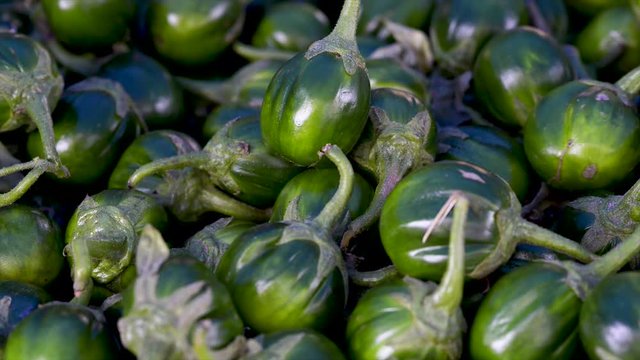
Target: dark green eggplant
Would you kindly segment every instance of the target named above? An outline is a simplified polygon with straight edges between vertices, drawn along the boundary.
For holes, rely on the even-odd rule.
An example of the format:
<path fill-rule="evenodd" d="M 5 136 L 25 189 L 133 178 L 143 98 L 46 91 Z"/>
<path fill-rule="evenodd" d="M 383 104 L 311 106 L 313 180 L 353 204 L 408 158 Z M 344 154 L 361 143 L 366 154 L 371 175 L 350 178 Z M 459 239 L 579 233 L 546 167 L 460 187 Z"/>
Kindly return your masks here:
<path fill-rule="evenodd" d="M 366 123 L 370 99 L 370 85 L 364 60 L 358 50 L 355 35 L 360 9 L 360 0 L 345 0 L 338 22 L 333 31 L 326 37 L 313 43 L 306 52 L 300 53 L 286 62 L 274 76 L 270 83 L 266 93 L 261 111 L 261 125 L 264 144 L 269 151 L 299 165 L 308 166 L 318 161 L 317 152 L 327 143 L 335 144 L 348 154 L 357 141 Z"/>
<path fill-rule="evenodd" d="M 549 92 L 555 88 L 574 79 L 573 69 L 562 48 L 551 35 L 546 34 L 540 30 L 530 27 L 520 27 L 495 36 L 481 49 L 473 66 L 473 84 L 475 94 L 480 102 L 501 124 L 511 127 L 523 127 L 541 99 Z"/>
<path fill-rule="evenodd" d="M 150 36 L 156 51 L 161 57 L 174 64 L 185 67 L 202 66 L 212 63 L 239 35 L 244 23 L 244 1 L 234 0 L 151 0 L 149 5 L 147 18 Z"/>
<path fill-rule="evenodd" d="M 309 328 L 325 332 L 341 318 L 347 295 L 347 276 L 346 267 L 339 248 L 333 241 L 330 234 L 341 219 L 353 189 L 353 170 L 348 160 L 337 145 L 325 145 L 322 153 L 335 163 L 340 173 L 340 184 L 337 191 L 318 216 L 310 220 L 269 223 L 257 226 L 241 235 L 225 252 L 216 271 L 219 278 L 227 285 L 239 313 L 246 325 L 259 332 L 269 332 Z M 296 212 L 294 201 L 290 213 Z"/>
<path fill-rule="evenodd" d="M 53 302 L 40 307 L 34 311 L 21 322 L 8 337 L 5 355 L 6 360 L 40 359 L 55 360 L 83 359 L 94 360 L 119 359 L 120 355 L 114 338 L 107 328 L 106 321 L 102 313 L 81 305 L 68 303 Z"/>
<path fill-rule="evenodd" d="M 44 290 L 37 286 L 22 282 L 12 281 L 0 281 L 0 356 L 2 356 L 2 352 L 8 336 L 19 323 L 27 316 L 41 305 L 51 301 L 51 296 Z"/>
<path fill-rule="evenodd" d="M 525 0 L 492 0 L 479 2 L 474 0 L 453 0 L 438 2 L 435 7 L 429 30 L 429 37 L 432 43 L 436 63 L 447 75 L 456 76 L 471 69 L 476 56 L 481 47 L 494 35 L 514 28 L 525 23 L 527 18 Z"/>
<path fill-rule="evenodd" d="M 224 103 L 213 110 L 207 117 L 203 125 L 202 132 L 203 138 L 210 139 L 228 123 L 235 119 L 240 118 L 257 117 L 260 113 L 260 109 L 248 105 L 237 103 Z"/>
<path fill-rule="evenodd" d="M 162 128 L 179 126 L 184 112 L 182 90 L 165 67 L 152 58 L 138 51 L 134 51 L 114 56 L 99 69 L 98 76 L 119 82 L 133 100 L 142 117 L 150 128 Z"/>
<path fill-rule="evenodd" d="M 140 132 L 144 125 L 137 113 L 133 101 L 119 84 L 111 80 L 99 78 L 89 78 L 66 89 L 53 115 L 55 136 L 55 145 L 62 161 L 69 170 L 71 176 L 57 181 L 67 184 L 88 186 L 103 178 L 111 170 L 121 153 Z M 28 140 L 27 149 L 32 157 L 42 157 L 45 152 L 37 134 L 31 134 Z"/>
<path fill-rule="evenodd" d="M 110 177 L 108 187 L 110 189 L 127 189 L 127 182 L 130 176 L 139 168 L 143 165 L 147 164 L 159 159 L 195 152 L 200 150 L 199 144 L 192 138 L 186 134 L 180 132 L 169 130 L 156 130 L 142 135 L 136 138 L 127 148 L 122 154 L 113 171 Z M 145 178 L 140 183 L 135 186 L 137 190 L 148 193 L 152 193 L 158 189 L 165 180 L 163 177 L 153 175 Z M 178 177 L 177 173 L 174 177 Z"/>
<path fill-rule="evenodd" d="M 636 68 L 619 80 L 615 85 L 591 80 L 574 80 L 551 91 L 539 104 L 528 120 L 524 130 L 524 146 L 527 157 L 537 174 L 552 187 L 572 191 L 594 190 L 610 188 L 624 179 L 640 161 L 640 149 L 636 146 L 640 141 L 640 119 L 631 97 L 640 91 L 640 68 Z"/>
<path fill-rule="evenodd" d="M 220 219 L 213 223 L 205 227 L 187 240 L 184 246 L 184 250 L 189 254 L 204 263 L 210 270 L 215 271 L 222 256 L 229 246 L 244 233 L 256 225 L 255 223 L 249 221 L 236 219 L 228 217 Z"/>
<path fill-rule="evenodd" d="M 260 335 L 259 337 L 253 339 L 261 348 L 258 352 L 248 355 L 244 360 L 293 360 L 302 359 L 325 360 L 344 360 L 345 358 L 339 348 L 330 340 L 321 334 L 308 329 L 297 331 L 286 331 Z"/>
<path fill-rule="evenodd" d="M 39 286 L 45 286 L 51 283 L 56 279 L 64 264 L 63 251 L 64 246 L 58 227 L 44 213 L 37 209 L 23 205 L 15 204 L 0 209 L 0 281 L 8 280 L 24 282 Z"/>
<path fill-rule="evenodd" d="M 569 14 L 564 0 L 527 0 L 526 2 L 531 20 L 534 26 L 549 34 L 561 43 L 565 41 L 569 28 Z M 542 20 L 535 21 L 540 18 Z"/>
<path fill-rule="evenodd" d="M 123 317 L 118 320 L 118 327 L 123 345 L 141 359 L 233 359 L 231 348 L 241 350 L 244 327 L 226 288 L 205 265 L 187 254 L 170 256 L 169 250 L 160 233 L 151 225 L 147 225 L 142 233 L 137 249 L 136 267 L 137 277 L 130 287 L 123 293 Z"/>
<path fill-rule="evenodd" d="M 455 203 L 452 228 L 449 246 L 451 250 L 446 271 L 439 285 L 429 282 L 425 282 L 409 277 L 378 286 L 368 291 L 359 300 L 348 321 L 346 335 L 349 351 L 351 358 L 359 360 L 372 359 L 449 359 L 453 360 L 460 359 L 462 352 L 463 333 L 466 329 L 466 323 L 459 305 L 462 300 L 465 275 L 465 259 L 464 228 L 469 206 L 469 199 L 454 193 L 451 198 Z"/>
<path fill-rule="evenodd" d="M 382 20 L 389 20 L 412 28 L 419 29 L 426 28 L 430 18 L 432 10 L 436 1 L 432 0 L 365 0 L 358 28 L 358 34 L 363 34 L 374 33 L 378 28 Z"/>
<path fill-rule="evenodd" d="M 581 308 L 579 322 L 579 335 L 583 347 L 591 360 L 608 359 L 630 360 L 640 358 L 640 310 L 637 305 L 637 300 L 640 295 L 640 274 L 635 272 L 625 272 L 605 277 L 592 291 L 586 298 Z"/>
<path fill-rule="evenodd" d="M 372 226 L 378 219 L 385 201 L 397 184 L 405 175 L 434 161 L 437 146 L 436 135 L 436 125 L 425 105 L 415 96 L 410 92 L 389 88 L 374 89 L 371 94 L 371 106 L 368 125 L 351 155 L 354 162 L 373 176 L 377 181 L 376 189 L 372 200 L 365 212 L 349 223 L 348 227 L 341 241 L 341 248 L 346 249 L 349 245 L 350 240 Z"/>
<path fill-rule="evenodd" d="M 428 105 L 430 97 L 426 77 L 421 73 L 410 68 L 393 59 L 384 58 L 382 59 L 368 59 L 366 60 L 371 89 L 390 88 L 407 91 L 412 93 L 424 103 Z"/>
<path fill-rule="evenodd" d="M 128 270 L 133 268 L 136 248 L 140 234 L 146 224 L 151 224 L 160 229 L 166 228 L 168 220 L 164 210 L 151 196 L 135 190 L 105 190 L 91 197 L 87 196 L 74 213 L 69 221 L 66 231 L 66 251 L 71 267 L 71 276 L 73 280 L 74 302 L 87 304 L 91 296 L 94 281 L 107 287 L 113 291 L 118 292 L 125 288 L 131 281 L 132 272 Z"/>
<path fill-rule="evenodd" d="M 226 215 L 249 220 L 261 221 L 268 219 L 268 212 L 253 207 L 265 208 L 272 205 L 283 186 L 302 169 L 280 158 L 268 153 L 262 142 L 259 119 L 255 118 L 236 119 L 229 123 L 210 140 L 202 151 L 194 152 L 156 160 L 142 166 L 133 173 L 129 180 L 129 186 L 134 187 L 147 176 L 172 170 L 192 168 L 173 179 L 167 179 L 166 183 L 158 192 L 163 201 L 171 204 L 174 214 L 184 220 L 192 220 L 205 211 L 216 211 Z"/>
<path fill-rule="evenodd" d="M 580 245 L 553 232 L 525 220 L 520 216 L 521 205 L 510 187 L 501 177 L 469 163 L 444 160 L 431 164 L 408 175 L 398 184 L 385 203 L 380 218 L 380 232 L 382 243 L 392 262 L 400 273 L 420 279 L 439 280 L 444 272 L 448 256 L 448 241 L 451 224 L 450 217 L 434 226 L 438 214 L 452 192 L 460 191 L 471 200 L 471 208 L 465 229 L 465 265 L 468 277 L 476 279 L 484 278 L 506 262 L 513 254 L 518 243 L 524 243 L 541 246 L 573 257 L 582 262 L 589 262 L 597 257 Z"/>
<path fill-rule="evenodd" d="M 43 0 L 42 5 L 49 27 L 55 36 L 56 40 L 72 51 L 81 52 L 104 51 L 117 42 L 123 40 L 129 29 L 130 24 L 133 19 L 136 5 L 134 0 L 106 0 L 102 1 L 84 0 L 76 0 L 71 2 L 63 0 Z"/>
<path fill-rule="evenodd" d="M 481 167 L 501 177 L 508 183 L 520 202 L 524 201 L 529 192 L 534 176 L 525 154 L 522 144 L 506 133 L 496 128 L 477 125 L 466 125 L 468 126 L 453 127 L 441 129 L 438 134 L 439 140 L 439 149 L 438 160 L 454 160 L 467 162 Z"/>
<path fill-rule="evenodd" d="M 640 227 L 620 245 L 601 258 L 588 265 L 581 265 L 571 261 L 530 263 L 505 275 L 498 280 L 481 303 L 471 328 L 470 337 L 470 356 L 479 360 L 496 359 L 506 360 L 511 359 L 571 359 L 578 341 L 579 318 L 583 301 L 589 297 L 594 286 L 608 275 L 617 272 L 633 257 L 640 251 Z"/>

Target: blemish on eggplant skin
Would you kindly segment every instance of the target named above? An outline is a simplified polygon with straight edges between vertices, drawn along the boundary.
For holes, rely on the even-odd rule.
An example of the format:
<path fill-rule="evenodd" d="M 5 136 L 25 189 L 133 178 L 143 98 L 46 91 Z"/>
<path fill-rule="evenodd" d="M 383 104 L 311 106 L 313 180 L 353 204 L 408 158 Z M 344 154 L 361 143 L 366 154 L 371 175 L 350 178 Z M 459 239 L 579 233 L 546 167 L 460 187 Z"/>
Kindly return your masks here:
<path fill-rule="evenodd" d="M 483 179 L 477 174 L 472 172 L 468 172 L 461 169 L 458 169 L 459 173 L 466 179 L 478 182 L 484 184 L 486 183 L 484 179 Z"/>
<path fill-rule="evenodd" d="M 595 100 L 598 101 L 608 101 L 610 100 L 609 96 L 605 93 L 604 92 L 600 92 L 595 96 Z"/>
<path fill-rule="evenodd" d="M 582 176 L 586 179 L 591 179 L 595 176 L 597 172 L 597 168 L 595 164 L 591 164 L 583 171 Z"/>

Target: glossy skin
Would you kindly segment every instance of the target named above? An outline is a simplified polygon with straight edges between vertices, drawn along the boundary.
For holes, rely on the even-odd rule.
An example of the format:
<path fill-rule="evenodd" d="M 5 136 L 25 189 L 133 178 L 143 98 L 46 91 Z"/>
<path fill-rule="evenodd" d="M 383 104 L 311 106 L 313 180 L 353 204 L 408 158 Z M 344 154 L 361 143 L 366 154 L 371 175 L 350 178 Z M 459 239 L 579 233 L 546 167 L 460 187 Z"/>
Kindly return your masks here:
<path fill-rule="evenodd" d="M 626 360 L 637 359 L 640 355 L 640 312 L 637 305 L 637 300 L 640 293 L 640 274 L 633 272 L 626 272 L 610 276 L 597 285 L 586 298 L 580 313 L 580 339 L 590 359 L 602 359 L 606 358 Z"/>
<path fill-rule="evenodd" d="M 337 144 L 346 154 L 350 151 L 360 136 L 368 116 L 370 96 L 370 86 L 368 77 L 364 69 L 358 67 L 355 73 L 351 76 L 346 72 L 341 59 L 332 54 L 322 53 L 307 61 L 301 52 L 283 65 L 273 78 L 266 93 L 261 112 L 261 124 L 264 143 L 271 152 L 299 165 L 308 166 L 318 161 L 317 152 L 327 143 Z"/>
<path fill-rule="evenodd" d="M 157 130 L 142 135 L 135 139 L 123 153 L 111 174 L 108 187 L 110 189 L 127 189 L 127 181 L 133 172 L 141 166 L 155 160 L 168 157 L 192 152 L 200 150 L 200 147 L 194 139 L 184 133 L 168 130 Z M 163 181 L 162 177 L 158 175 L 153 175 L 146 178 L 136 186 L 136 189 L 144 192 L 150 192 L 156 189 Z"/>
<path fill-rule="evenodd" d="M 237 104 L 222 104 L 214 109 L 207 117 L 203 125 L 202 134 L 203 138 L 209 139 L 229 122 L 239 117 L 242 118 L 259 116 L 260 110 L 247 105 Z"/>
<path fill-rule="evenodd" d="M 431 0 L 363 0 L 362 13 L 358 25 L 358 33 L 360 34 L 373 32 L 368 28 L 373 20 L 379 21 L 381 17 L 403 25 L 417 29 L 422 29 L 428 23 L 435 1 Z"/>
<path fill-rule="evenodd" d="M 105 323 L 97 318 L 93 311 L 84 306 L 67 303 L 52 303 L 34 311 L 18 325 L 8 338 L 5 356 L 7 360 L 36 359 L 64 360 L 73 359 L 101 360 L 119 358 L 117 348 L 112 334 L 108 332 Z"/>
<path fill-rule="evenodd" d="M 636 146 L 640 140 L 640 121 L 634 107 L 620 91 L 610 85 L 583 81 L 575 81 L 566 84 L 549 93 L 540 103 L 524 130 L 524 144 L 526 155 L 534 169 L 549 185 L 555 188 L 574 191 L 600 189 L 611 187 L 626 177 L 640 160 L 640 149 Z"/>
<path fill-rule="evenodd" d="M 573 79 L 573 71 L 569 61 L 558 43 L 550 36 L 536 29 L 528 27 L 522 27 L 494 37 L 484 46 L 478 55 L 473 68 L 473 82 L 475 94 L 486 109 L 498 120 L 503 124 L 512 127 L 521 127 L 525 125 L 527 120 L 541 99 L 551 90 Z"/>
<path fill-rule="evenodd" d="M 371 89 L 373 90 L 381 88 L 391 88 L 408 91 L 416 95 L 422 102 L 427 102 L 429 96 L 426 77 L 414 70 L 404 66 L 398 62 L 391 59 L 369 59 L 367 62 L 367 68 Z"/>
<path fill-rule="evenodd" d="M 439 154 L 438 159 L 465 161 L 480 166 L 501 177 L 508 183 L 520 201 L 524 201 L 529 191 L 533 174 L 521 144 L 500 129 L 481 126 L 472 125 L 468 126 L 461 126 L 449 132 L 441 131 L 440 147 L 446 152 Z"/>
<path fill-rule="evenodd" d="M 581 300 L 567 283 L 568 272 L 556 264 L 534 263 L 519 268 L 502 277 L 492 288 L 481 304 L 471 327 L 470 336 L 470 354 L 473 359 L 481 360 L 494 359 L 508 360 L 513 359 L 523 360 L 532 359 L 570 359 L 578 339 L 577 327 L 581 304 Z"/>
<path fill-rule="evenodd" d="M 74 90 L 72 86 L 66 90 L 52 116 L 55 120 L 54 127 L 56 146 L 62 162 L 68 169 L 72 176 L 58 180 L 66 184 L 77 185 L 90 185 L 104 177 L 112 168 L 118 157 L 135 137 L 140 130 L 139 125 L 139 120 L 130 107 L 123 112 L 118 107 L 117 95 L 104 89 L 96 89 Z M 27 145 L 27 149 L 31 157 L 44 157 L 43 150 L 40 140 L 39 135 L 34 133 L 30 135 Z"/>
<path fill-rule="evenodd" d="M 465 229 L 465 267 L 469 273 L 494 249 L 500 237 L 495 219 L 496 212 L 509 206 L 510 190 L 506 182 L 497 176 L 482 169 L 462 162 L 440 161 L 429 165 L 410 174 L 399 183 L 387 199 L 382 210 L 379 227 L 382 242 L 386 252 L 400 273 L 421 279 L 439 281 L 446 268 L 451 220 L 444 221 L 442 225 L 436 227 L 426 243 L 422 243 L 422 237 L 431 222 L 453 191 L 463 191 L 471 196 L 470 210 Z"/>
<path fill-rule="evenodd" d="M 138 51 L 117 55 L 100 68 L 98 76 L 110 79 L 119 82 L 135 103 L 146 123 L 151 128 L 164 128 L 178 126 L 182 118 L 183 110 L 183 95 L 181 89 L 166 68 L 152 58 Z"/>
<path fill-rule="evenodd" d="M 442 2 L 436 5 L 429 30 L 429 36 L 432 42 L 436 62 L 449 74 L 454 76 L 470 69 L 477 53 L 485 42 L 492 36 L 501 32 L 514 28 L 523 23 L 526 16 L 525 2 L 521 0 L 495 0 L 478 2 L 474 0 L 454 0 Z"/>
<path fill-rule="evenodd" d="M 311 4 L 294 2 L 289 1 L 280 3 L 270 7 L 264 17 L 260 22 L 252 39 L 252 44 L 259 48 L 267 48 L 295 52 L 299 52 L 305 50 L 311 43 L 324 37 L 330 32 L 329 21 L 324 13 Z"/>
<path fill-rule="evenodd" d="M 90 0 L 69 1 L 61 0 L 43 0 L 42 4 L 49 24 L 57 40 L 70 49 L 75 51 L 82 52 L 101 50 L 108 48 L 115 43 L 123 39 L 133 18 L 135 11 L 135 0 L 104 0 L 100 1 Z"/>
<path fill-rule="evenodd" d="M 24 282 L 39 286 L 45 286 L 55 280 L 62 268 L 64 261 L 62 251 L 64 246 L 58 229 L 50 219 L 37 209 L 22 205 L 13 205 L 0 209 L 0 280 L 10 280 Z"/>
<path fill-rule="evenodd" d="M 276 358 L 282 360 L 311 359 L 316 360 L 344 360 L 344 356 L 336 345 L 330 340 L 321 334 L 308 329 L 300 331 L 287 331 L 274 333 L 265 335 L 259 339 L 264 349 L 255 354 L 248 357 L 247 360 L 270 360 Z"/>
<path fill-rule="evenodd" d="M 287 222 L 259 225 L 245 233 L 229 247 L 223 256 L 216 273 L 228 287 L 237 309 L 245 324 L 259 332 L 270 332 L 308 328 L 323 331 L 339 320 L 346 300 L 346 283 L 345 274 L 338 264 L 342 261 L 337 246 L 324 239 L 308 235 L 283 241 L 283 232 L 287 226 Z"/>
<path fill-rule="evenodd" d="M 279 194 L 273 207 L 271 222 L 283 221 L 289 204 L 296 198 L 298 198 L 297 214 L 301 220 L 314 218 L 318 215 L 326 204 L 331 198 L 338 187 L 339 175 L 336 169 L 332 168 L 326 168 L 324 169 L 309 169 L 299 174 L 288 182 Z M 354 185 L 352 193 L 347 208 L 351 221 L 365 211 L 373 196 L 373 190 L 371 186 L 362 176 L 355 174 Z"/>
<path fill-rule="evenodd" d="M 221 52 L 239 35 L 244 19 L 243 13 L 244 9 L 242 1 L 226 0 L 208 0 L 204 1 L 188 0 L 152 0 L 148 12 L 148 21 L 150 34 L 156 50 L 161 56 L 171 62 L 185 67 L 206 65 L 216 59 Z"/>
<path fill-rule="evenodd" d="M 0 319 L 0 347 L 2 347 L 8 336 L 12 331 L 24 318 L 43 304 L 50 301 L 51 297 L 42 289 L 36 286 L 21 282 L 11 281 L 0 281 L 0 300 L 8 303 L 8 316 Z"/>

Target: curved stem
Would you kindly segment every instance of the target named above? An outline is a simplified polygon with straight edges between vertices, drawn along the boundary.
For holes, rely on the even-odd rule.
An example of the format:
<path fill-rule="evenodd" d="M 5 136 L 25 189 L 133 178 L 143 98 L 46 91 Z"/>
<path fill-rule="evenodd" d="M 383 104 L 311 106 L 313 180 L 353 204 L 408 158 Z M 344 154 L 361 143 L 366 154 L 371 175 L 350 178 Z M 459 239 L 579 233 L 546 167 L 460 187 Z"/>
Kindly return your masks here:
<path fill-rule="evenodd" d="M 434 305 L 441 309 L 445 310 L 448 314 L 452 314 L 459 308 L 462 298 L 464 285 L 465 269 L 465 253 L 464 232 L 469 206 L 469 200 L 461 194 L 456 195 L 456 203 L 453 212 L 452 226 L 451 228 L 448 260 L 447 269 L 437 289 L 433 294 L 433 301 Z"/>
<path fill-rule="evenodd" d="M 639 95 L 638 94 L 640 91 L 640 65 L 630 71 L 615 83 L 616 86 L 631 96 Z"/>
<path fill-rule="evenodd" d="M 590 75 L 580 57 L 580 55 L 576 47 L 572 45 L 564 45 L 563 48 L 565 54 L 570 64 L 574 74 L 575 78 L 580 80 L 585 79 L 593 79 Z"/>
<path fill-rule="evenodd" d="M 32 169 L 26 176 L 22 178 L 18 184 L 14 188 L 7 192 L 0 195 L 0 207 L 8 206 L 16 201 L 24 195 L 45 171 L 52 171 L 53 164 L 46 160 L 36 158 L 31 161 L 26 163 L 18 164 L 0 169 L 0 177 L 8 175 L 18 171 L 29 169 Z"/>
<path fill-rule="evenodd" d="M 282 60 L 286 61 L 297 54 L 294 52 L 276 49 L 274 48 L 259 48 L 251 46 L 238 42 L 233 45 L 233 49 L 236 53 L 240 55 L 246 59 L 251 61 L 266 60 Z"/>
<path fill-rule="evenodd" d="M 341 10 L 337 23 L 332 32 L 333 34 L 345 39 L 355 41 L 357 25 L 360 14 L 360 6 L 361 8 L 360 0 L 345 0 L 344 4 Z"/>
<path fill-rule="evenodd" d="M 323 148 L 321 153 L 334 163 L 337 168 L 340 175 L 339 186 L 335 193 L 319 214 L 313 221 L 329 232 L 333 229 L 342 216 L 344 210 L 345 210 L 350 199 L 353 188 L 354 176 L 354 172 L 350 162 L 339 147 L 337 145 L 327 144 Z"/>
<path fill-rule="evenodd" d="M 635 229 L 633 233 L 605 255 L 585 267 L 592 273 L 601 278 L 618 271 L 634 257 L 640 252 L 640 226 Z"/>
<path fill-rule="evenodd" d="M 209 155 L 203 152 L 194 152 L 196 153 L 191 153 L 179 155 L 167 158 L 159 159 L 141 166 L 131 175 L 128 181 L 128 186 L 131 188 L 135 186 L 146 177 L 161 172 L 189 167 L 199 168 L 201 166 L 206 165 L 209 161 Z"/>
<path fill-rule="evenodd" d="M 92 270 L 91 265 L 91 260 L 86 240 L 83 236 L 77 237 L 75 235 L 69 244 L 70 254 L 73 260 L 72 271 L 74 298 L 72 302 L 83 305 L 88 305 L 89 303 L 93 287 L 93 281 L 91 277 Z"/>
<path fill-rule="evenodd" d="M 351 267 L 348 271 L 349 277 L 353 283 L 359 286 L 368 287 L 374 287 L 392 279 L 401 277 L 401 275 L 393 265 L 388 266 L 377 270 L 361 272 Z"/>
<path fill-rule="evenodd" d="M 525 2 L 528 13 L 534 23 L 535 27 L 547 34 L 551 35 L 550 28 L 539 7 L 535 0 L 526 0 Z"/>
<path fill-rule="evenodd" d="M 203 211 L 212 211 L 238 219 L 248 220 L 258 222 L 264 222 L 268 221 L 271 215 L 271 209 L 259 209 L 246 204 L 232 197 L 212 186 L 205 189 L 201 189 L 198 195 L 197 200 L 200 204 Z"/>
<path fill-rule="evenodd" d="M 572 257 L 583 263 L 589 263 L 599 257 L 590 252 L 579 244 L 569 239 L 521 218 L 517 222 L 514 227 L 514 237 L 518 242 L 545 247 L 546 248 Z"/>
<path fill-rule="evenodd" d="M 610 218 L 614 218 L 627 217 L 631 219 L 635 222 L 640 221 L 640 180 L 639 180 L 628 190 L 627 190 L 618 203 L 614 208 L 610 210 L 610 214 L 608 214 Z"/>
<path fill-rule="evenodd" d="M 177 82 L 186 90 L 203 98 L 220 104 L 229 103 L 233 98 L 233 94 L 227 82 L 223 80 L 207 80 L 193 79 L 182 77 L 176 77 Z"/>

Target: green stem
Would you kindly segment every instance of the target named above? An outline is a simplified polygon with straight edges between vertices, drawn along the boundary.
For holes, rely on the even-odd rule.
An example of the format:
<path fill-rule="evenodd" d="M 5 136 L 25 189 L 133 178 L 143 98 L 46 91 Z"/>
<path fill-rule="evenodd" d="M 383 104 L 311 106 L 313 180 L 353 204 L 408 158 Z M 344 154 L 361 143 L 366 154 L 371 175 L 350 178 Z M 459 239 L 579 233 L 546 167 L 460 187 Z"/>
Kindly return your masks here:
<path fill-rule="evenodd" d="M 570 64 L 576 79 L 593 79 L 590 75 L 580 57 L 579 52 L 575 46 L 569 45 L 564 45 L 563 48 L 565 54 Z"/>
<path fill-rule="evenodd" d="M 0 195 L 0 207 L 8 206 L 16 201 L 24 195 L 45 171 L 52 171 L 53 166 L 49 161 L 37 158 L 27 163 L 18 164 L 0 169 L 0 177 L 8 175 L 15 172 L 28 169 L 32 169 L 26 176 L 22 178 L 18 184 L 14 188 L 7 192 Z"/>
<path fill-rule="evenodd" d="M 285 61 L 290 59 L 297 54 L 294 52 L 276 49 L 274 48 L 259 48 L 240 43 L 238 42 L 233 45 L 233 49 L 236 53 L 240 55 L 246 59 L 251 61 L 266 60 L 280 60 Z"/>
<path fill-rule="evenodd" d="M 515 224 L 513 237 L 519 242 L 543 247 L 572 257 L 583 263 L 589 263 L 599 257 L 593 254 L 577 243 L 554 232 L 539 226 L 523 219 L 519 218 L 518 222 Z"/>
<path fill-rule="evenodd" d="M 134 187 L 146 177 L 161 172 L 180 169 L 188 167 L 198 168 L 207 165 L 210 160 L 208 154 L 203 152 L 194 152 L 156 160 L 152 162 L 143 165 L 134 172 L 130 177 L 128 181 L 128 185 L 130 188 Z"/>
<path fill-rule="evenodd" d="M 638 94 L 640 91 L 640 65 L 630 71 L 615 83 L 616 86 L 631 96 L 639 95 Z"/>
<path fill-rule="evenodd" d="M 361 272 L 355 269 L 351 268 L 348 271 L 349 277 L 353 283 L 359 286 L 368 287 L 374 287 L 395 278 L 399 278 L 402 276 L 392 264 L 383 268 L 377 270 Z"/>
<path fill-rule="evenodd" d="M 640 180 L 638 180 L 623 196 L 619 201 L 615 208 L 610 210 L 611 213 L 609 217 L 612 218 L 629 218 L 636 222 L 640 221 Z"/>
<path fill-rule="evenodd" d="M 86 240 L 84 236 L 74 236 L 70 243 L 69 243 L 70 255 L 73 261 L 72 272 L 74 298 L 72 302 L 83 305 L 88 305 L 89 303 L 93 287 L 93 281 L 91 277 L 92 269 L 91 264 L 91 260 Z"/>
<path fill-rule="evenodd" d="M 345 0 L 344 4 L 337 22 L 332 32 L 335 35 L 344 39 L 356 41 L 356 32 L 360 11 L 361 4 L 360 0 Z"/>
<path fill-rule="evenodd" d="M 464 228 L 466 223 L 469 206 L 469 200 L 465 197 L 461 195 L 457 195 L 456 202 L 453 212 L 452 226 L 451 228 L 448 260 L 447 269 L 437 289 L 433 294 L 433 301 L 435 306 L 446 311 L 449 314 L 453 314 L 459 307 L 462 300 L 465 272 L 465 259 Z"/>
<path fill-rule="evenodd" d="M 227 82 L 222 80 L 207 80 L 193 79 L 182 77 L 176 77 L 176 79 L 181 86 L 186 90 L 205 99 L 216 103 L 223 104 L 233 101 L 234 95 Z"/>
<path fill-rule="evenodd" d="M 608 253 L 592 263 L 586 266 L 589 272 L 601 278 L 618 271 L 634 257 L 637 255 L 640 250 L 640 227 L 637 227 L 634 232 L 621 243 L 611 250 Z"/>
<path fill-rule="evenodd" d="M 199 193 L 196 201 L 200 203 L 202 211 L 212 211 L 238 219 L 248 220 L 256 222 L 264 222 L 268 221 L 271 215 L 271 209 L 259 209 L 246 204 L 230 196 L 213 186 L 210 186 L 205 189 L 201 189 Z"/>
<path fill-rule="evenodd" d="M 330 161 L 334 163 L 338 170 L 340 177 L 338 189 L 313 222 L 319 225 L 326 230 L 330 232 L 341 218 L 344 211 L 350 199 L 353 188 L 354 174 L 350 161 L 348 159 L 337 145 L 327 144 L 323 148 L 320 154 L 326 156 Z"/>
<path fill-rule="evenodd" d="M 525 0 L 526 5 L 528 14 L 534 23 L 535 27 L 547 34 L 552 35 L 550 29 L 550 28 L 539 7 L 535 0 Z"/>

